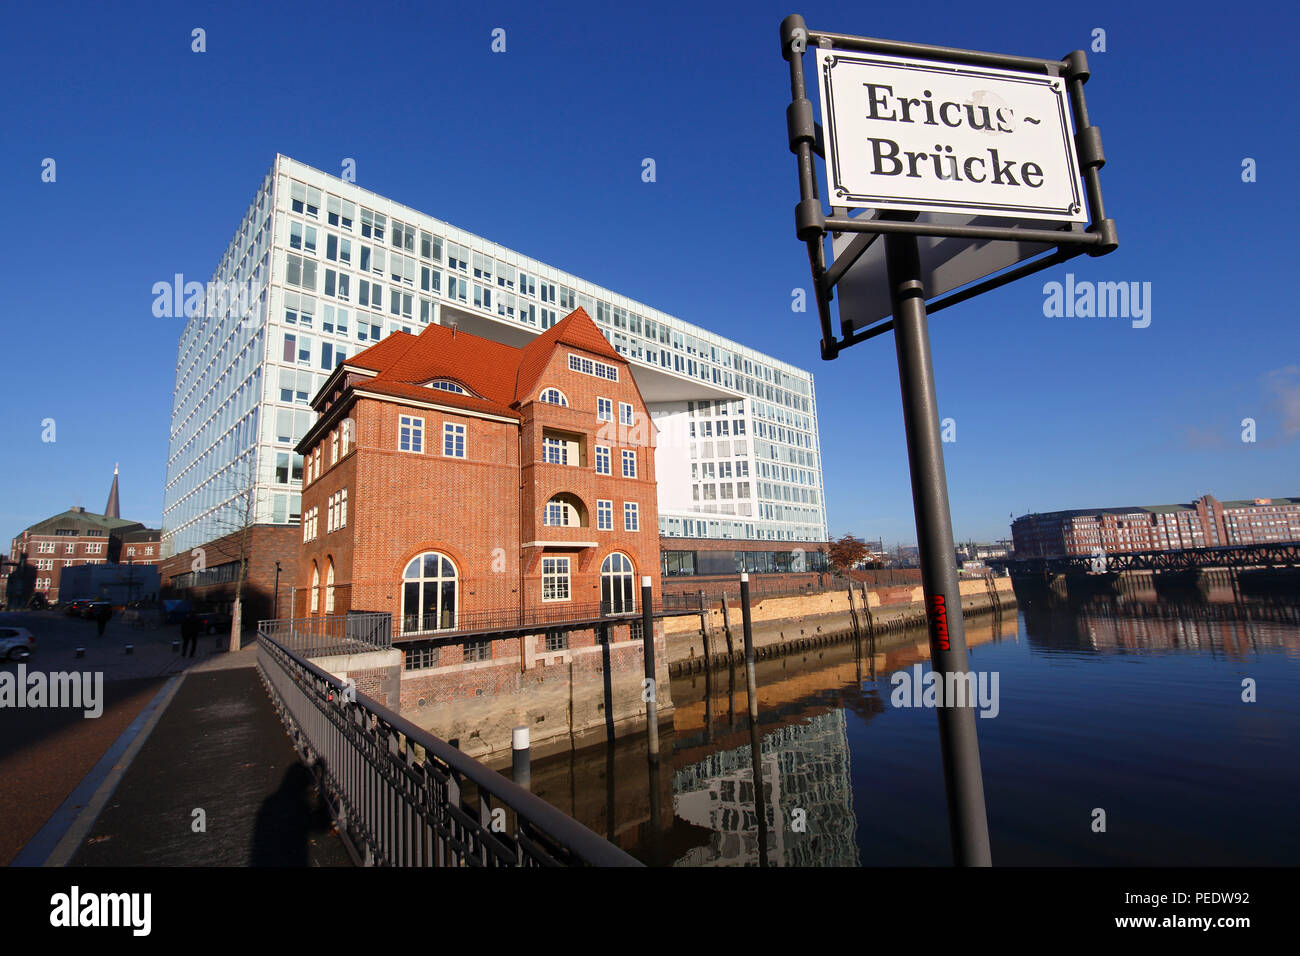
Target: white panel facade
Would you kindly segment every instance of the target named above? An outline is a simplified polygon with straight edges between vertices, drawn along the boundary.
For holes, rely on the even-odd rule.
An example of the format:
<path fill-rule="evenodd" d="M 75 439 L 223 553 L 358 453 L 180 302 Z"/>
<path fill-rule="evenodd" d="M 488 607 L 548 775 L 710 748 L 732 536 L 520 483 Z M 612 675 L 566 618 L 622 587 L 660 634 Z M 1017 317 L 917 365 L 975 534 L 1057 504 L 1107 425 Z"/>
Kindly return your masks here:
<path fill-rule="evenodd" d="M 592 316 L 617 350 L 627 357 L 654 416 L 673 427 L 672 445 L 657 452 L 662 534 L 821 542 L 827 535 L 812 375 L 281 155 L 277 157 L 202 297 L 201 313 L 189 319 L 179 345 L 163 522 L 164 555 L 193 548 L 240 526 L 245 489 L 254 487 L 257 523 L 298 523 L 301 462 L 291 449 L 312 423 L 308 400 L 338 363 L 398 329 L 417 334 L 426 324 L 454 322 L 468 332 L 520 346 L 580 305 Z"/>

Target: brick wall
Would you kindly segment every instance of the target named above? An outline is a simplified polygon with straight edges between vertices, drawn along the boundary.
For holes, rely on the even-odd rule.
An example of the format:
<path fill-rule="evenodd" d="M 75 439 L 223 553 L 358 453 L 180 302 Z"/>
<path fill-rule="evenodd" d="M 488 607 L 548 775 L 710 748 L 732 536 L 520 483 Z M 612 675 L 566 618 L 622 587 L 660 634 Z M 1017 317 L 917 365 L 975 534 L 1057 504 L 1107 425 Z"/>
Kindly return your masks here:
<path fill-rule="evenodd" d="M 297 569 L 301 532 L 299 526 L 258 525 L 249 530 L 248 553 L 248 574 L 243 586 L 243 618 L 246 629 L 255 627 L 257 621 L 274 617 L 275 564 L 279 560 L 281 567 L 279 578 L 279 614 L 286 617 Z M 171 556 L 160 563 L 159 570 L 164 598 L 187 598 L 197 605 L 226 607 L 233 602 L 236 585 L 233 581 L 179 590 L 172 586 L 172 577 L 191 572 L 197 559 L 195 549 Z M 241 533 L 237 532 L 201 545 L 205 567 L 210 569 L 239 559 Z"/>
<path fill-rule="evenodd" d="M 520 405 L 521 421 L 476 416 L 458 409 L 425 408 L 363 396 L 337 412 L 353 420 L 354 449 L 331 465 L 332 429 L 307 454 L 321 448 L 322 473 L 303 487 L 302 514 L 316 509 L 317 538 L 301 545 L 295 580 L 300 592 L 294 614 L 308 615 L 314 568 L 322 589 L 333 566 L 335 614 L 351 609 L 389 611 L 400 633 L 404 611 L 402 571 L 414 557 L 428 551 L 442 552 L 456 565 L 459 615 L 542 605 L 542 556 L 569 556 L 571 605 L 595 605 L 601 601 L 601 563 L 615 550 L 627 555 L 635 568 L 634 590 L 639 594 L 641 574 L 659 586 L 657 499 L 648 412 L 627 370 L 616 383 L 567 369 L 567 345 L 553 351 L 532 392 L 558 387 L 570 401 L 567 408 L 529 400 Z M 576 466 L 543 462 L 543 437 L 547 431 L 577 436 L 582 447 Z M 545 503 L 560 493 L 579 503 L 583 527 L 544 525 Z M 400 417 L 418 418 L 424 427 L 421 452 L 399 451 Z M 443 424 L 461 424 L 466 430 L 465 458 L 443 456 Z M 347 525 L 328 532 L 329 498 L 345 487 L 348 491 Z M 597 475 L 594 467 L 596 445 L 610 447 L 611 475 Z M 612 501 L 613 528 L 602 531 L 596 526 L 599 500 Z M 622 450 L 636 451 L 636 478 L 622 477 Z M 637 503 L 639 531 L 625 531 L 624 503 Z M 611 400 L 615 423 L 597 421 L 597 397 Z M 634 425 L 617 424 L 619 402 L 633 405 Z M 429 405 L 437 404 L 438 392 L 430 390 Z M 323 591 L 317 607 L 323 613 Z"/>
<path fill-rule="evenodd" d="M 614 626 L 608 648 L 598 642 L 593 631 L 571 631 L 568 649 L 548 652 L 541 635 L 494 642 L 492 660 L 465 664 L 459 652 L 445 646 L 437 668 L 402 671 L 400 700 L 402 714 L 442 739 L 455 740 L 463 751 L 479 757 L 509 751 L 512 727 L 529 726 L 534 756 L 589 745 L 605 738 L 611 724 L 616 737 L 644 724 L 646 707 L 643 700 L 644 650 L 641 640 L 630 640 L 627 625 Z M 661 719 L 671 714 L 673 706 L 667 667 L 667 641 L 661 624 L 656 625 L 656 701 Z"/>

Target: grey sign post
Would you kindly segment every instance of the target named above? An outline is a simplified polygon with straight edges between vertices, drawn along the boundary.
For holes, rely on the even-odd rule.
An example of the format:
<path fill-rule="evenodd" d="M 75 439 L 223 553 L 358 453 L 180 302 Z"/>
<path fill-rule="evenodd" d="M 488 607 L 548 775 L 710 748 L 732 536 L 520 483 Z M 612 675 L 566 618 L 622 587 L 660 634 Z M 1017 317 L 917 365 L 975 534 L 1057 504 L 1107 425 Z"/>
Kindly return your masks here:
<path fill-rule="evenodd" d="M 949 688 L 948 673 L 969 673 L 928 326 L 928 314 L 1084 253 L 1101 256 L 1117 248 L 1116 224 L 1105 216 L 1097 172 L 1105 162 L 1099 132 L 1089 121 L 1082 88 L 1089 75 L 1085 54 L 1078 50 L 1061 60 L 1046 60 L 811 31 L 799 15 L 790 15 L 781 24 L 781 50 L 790 70 L 791 102 L 787 110 L 788 145 L 796 157 L 801 198 L 796 207 L 796 234 L 807 246 L 822 333 L 821 356 L 834 360 L 843 349 L 892 329 L 895 339 L 933 669 Z M 992 865 L 974 709 L 945 700 L 937 711 L 954 862 L 964 866 Z M 809 50 L 816 50 L 823 122 L 816 122 L 802 61 Z M 818 193 L 814 155 L 827 165 L 829 216 Z M 841 335 L 833 333 L 830 304 L 839 287 Z M 836 256 L 827 266 L 826 237 L 830 236 Z M 851 217 L 850 206 L 866 211 Z"/>

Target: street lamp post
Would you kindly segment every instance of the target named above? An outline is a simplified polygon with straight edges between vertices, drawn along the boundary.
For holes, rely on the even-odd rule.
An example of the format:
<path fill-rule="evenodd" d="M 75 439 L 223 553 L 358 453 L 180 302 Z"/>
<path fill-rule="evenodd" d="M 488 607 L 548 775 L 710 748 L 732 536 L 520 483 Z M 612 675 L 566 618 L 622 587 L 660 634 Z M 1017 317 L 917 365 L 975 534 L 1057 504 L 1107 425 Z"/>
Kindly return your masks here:
<path fill-rule="evenodd" d="M 273 606 L 273 618 L 278 619 L 278 582 L 281 570 L 280 560 L 275 562 L 275 580 Z"/>

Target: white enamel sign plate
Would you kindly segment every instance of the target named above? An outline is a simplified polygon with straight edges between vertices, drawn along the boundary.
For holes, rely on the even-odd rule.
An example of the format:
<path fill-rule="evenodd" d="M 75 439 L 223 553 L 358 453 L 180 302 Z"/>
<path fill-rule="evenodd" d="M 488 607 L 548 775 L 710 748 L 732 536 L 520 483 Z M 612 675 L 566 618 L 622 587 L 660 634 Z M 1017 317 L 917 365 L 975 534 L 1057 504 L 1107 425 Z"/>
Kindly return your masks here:
<path fill-rule="evenodd" d="M 1087 221 L 1065 85 L 1059 77 L 819 48 L 817 62 L 829 187 L 826 200 L 833 206 L 955 214 L 1062 223 Z"/>

